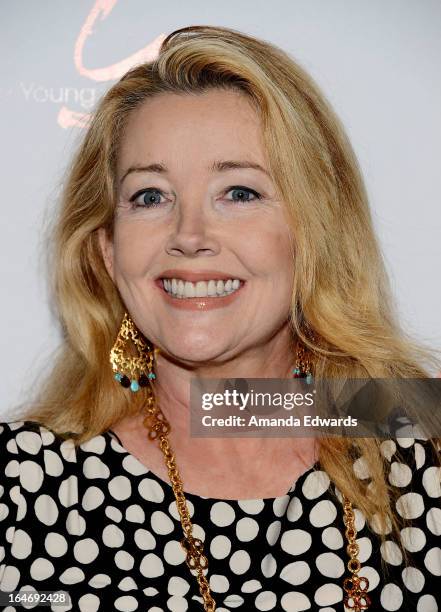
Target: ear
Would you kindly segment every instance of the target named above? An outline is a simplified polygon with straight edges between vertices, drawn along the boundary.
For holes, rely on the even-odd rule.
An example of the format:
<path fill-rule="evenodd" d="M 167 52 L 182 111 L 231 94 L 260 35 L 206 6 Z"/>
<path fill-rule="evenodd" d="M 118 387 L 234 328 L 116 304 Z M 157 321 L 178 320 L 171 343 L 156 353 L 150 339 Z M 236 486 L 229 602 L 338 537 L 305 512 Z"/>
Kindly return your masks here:
<path fill-rule="evenodd" d="M 98 233 L 98 239 L 101 252 L 105 266 L 110 277 L 114 282 L 114 275 L 113 256 L 114 252 L 113 245 L 113 241 L 109 237 L 107 232 L 105 228 L 101 227 L 97 229 Z"/>

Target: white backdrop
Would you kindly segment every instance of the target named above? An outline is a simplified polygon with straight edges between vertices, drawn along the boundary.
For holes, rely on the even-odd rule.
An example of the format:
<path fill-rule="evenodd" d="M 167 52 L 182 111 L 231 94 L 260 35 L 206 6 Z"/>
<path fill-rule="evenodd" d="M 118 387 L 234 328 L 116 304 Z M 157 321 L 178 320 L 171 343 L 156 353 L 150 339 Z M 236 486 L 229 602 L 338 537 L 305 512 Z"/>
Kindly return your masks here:
<path fill-rule="evenodd" d="M 419 339 L 441 349 L 441 290 L 438 273 L 441 259 L 440 157 L 441 127 L 441 2 L 437 0 L 275 0 L 268 2 L 253 0 L 210 2 L 203 0 L 164 0 L 159 3 L 142 0 L 48 0 L 37 2 L 22 0 L 5 0 L 0 4 L 1 110 L 1 190 L 2 348 L 0 355 L 2 377 L 0 411 L 4 417 L 25 399 L 31 383 L 46 366 L 60 336 L 48 301 L 45 273 L 44 221 L 52 215 L 65 167 L 76 143 L 84 132 L 83 121 L 100 95 L 132 64 L 147 59 L 158 37 L 180 27 L 195 24 L 223 25 L 269 40 L 291 53 L 316 79 L 344 122 L 364 172 L 376 224 L 398 302 L 402 324 Z"/>

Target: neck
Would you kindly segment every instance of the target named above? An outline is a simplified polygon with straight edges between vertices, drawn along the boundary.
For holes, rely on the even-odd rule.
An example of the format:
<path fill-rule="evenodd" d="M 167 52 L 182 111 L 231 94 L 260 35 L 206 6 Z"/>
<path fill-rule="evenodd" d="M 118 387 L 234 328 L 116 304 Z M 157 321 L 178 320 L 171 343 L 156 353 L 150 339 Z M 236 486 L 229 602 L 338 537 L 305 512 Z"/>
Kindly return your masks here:
<path fill-rule="evenodd" d="M 206 378 L 220 379 L 249 378 L 291 378 L 296 359 L 296 342 L 293 341 L 291 332 L 286 325 L 282 332 L 263 345 L 244 352 L 227 361 L 217 363 L 213 362 L 193 365 L 184 365 L 162 352 L 156 354 L 156 367 L 155 394 L 158 405 L 171 425 L 170 438 L 176 451 L 180 450 L 180 457 L 184 454 L 205 452 L 214 457 L 222 457 L 223 464 L 228 456 L 234 462 L 240 454 L 246 454 L 252 451 L 258 452 L 264 462 L 268 453 L 273 457 L 276 452 L 286 453 L 286 444 L 293 445 L 293 439 L 282 440 L 266 436 L 242 438 L 238 437 L 208 438 L 190 437 L 190 399 L 191 381 Z"/>
<path fill-rule="evenodd" d="M 190 389 L 192 380 L 213 379 L 256 378 L 291 378 L 296 358 L 296 344 L 292 339 L 290 331 L 286 326 L 265 345 L 254 347 L 235 356 L 227 361 L 218 362 L 214 361 L 203 363 L 183 364 L 161 351 L 157 352 L 155 368 L 156 375 L 155 386 L 156 397 L 165 415 L 175 424 L 184 420 L 188 423 L 190 404 Z"/>

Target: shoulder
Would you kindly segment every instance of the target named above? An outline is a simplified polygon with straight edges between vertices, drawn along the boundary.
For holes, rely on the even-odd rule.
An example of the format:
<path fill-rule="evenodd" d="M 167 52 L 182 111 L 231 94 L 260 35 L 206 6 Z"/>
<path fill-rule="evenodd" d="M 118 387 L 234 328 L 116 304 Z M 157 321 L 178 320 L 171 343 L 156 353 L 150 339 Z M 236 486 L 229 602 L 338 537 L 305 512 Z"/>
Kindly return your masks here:
<path fill-rule="evenodd" d="M 48 428 L 39 423 L 32 421 L 17 421 L 0 421 L 0 477 L 2 481 L 2 486 L 9 488 L 17 484 L 30 491 L 36 490 L 37 483 L 41 483 L 45 475 L 60 476 L 66 464 L 76 462 L 76 451 L 73 439 L 58 436 Z"/>
<path fill-rule="evenodd" d="M 379 449 L 384 461 L 384 477 L 388 486 L 388 491 L 391 507 L 402 527 L 406 527 L 405 534 L 416 531 L 412 527 L 416 527 L 426 532 L 431 540 L 436 536 L 441 535 L 441 447 L 437 439 L 418 437 L 397 437 L 383 440 L 379 444 Z M 371 476 L 369 464 L 362 455 L 353 462 L 353 470 L 359 479 L 365 481 L 367 488 L 375 491 L 375 485 Z M 390 524 L 385 532 L 380 525 L 376 514 L 374 520 L 370 521 L 372 530 L 377 533 L 389 533 Z M 337 495 L 341 502 L 341 494 L 337 489 Z"/>
<path fill-rule="evenodd" d="M 43 522 L 46 515 L 53 515 L 54 500 L 58 500 L 61 508 L 67 511 L 77 501 L 78 469 L 77 453 L 73 439 L 58 436 L 48 428 L 35 421 L 0 421 L 0 519 L 4 536 L 0 538 L 0 551 L 2 546 L 11 545 L 16 524 L 23 525 L 31 516 L 30 507 Z"/>
<path fill-rule="evenodd" d="M 415 437 L 417 438 L 399 438 L 384 440 L 379 447 L 386 461 L 389 483 L 398 488 L 406 486 L 412 482 L 419 481 L 429 497 L 437 497 L 441 495 L 439 484 L 441 472 L 441 446 L 437 440 Z M 433 486 L 438 481 L 438 488 Z"/>
<path fill-rule="evenodd" d="M 47 427 L 35 421 L 26 421 L 16 420 L 14 421 L 0 421 L 0 444 L 3 460 L 10 455 L 19 454 L 38 455 L 45 447 L 62 447 L 62 449 L 73 446 L 73 440 L 69 438 L 69 434 L 62 436 L 57 435 Z"/>
<path fill-rule="evenodd" d="M 5 444 L 12 448 L 17 444 L 30 452 L 32 448 L 37 449 L 41 447 L 43 440 L 43 435 L 47 433 L 53 435 L 49 430 L 39 423 L 32 421 L 12 420 L 14 421 L 0 421 L 0 443 L 4 446 Z"/>
<path fill-rule="evenodd" d="M 401 542 L 409 552 L 418 552 L 433 545 L 435 541 L 439 542 L 438 538 L 441 534 L 441 450 L 438 441 L 425 438 L 396 438 L 381 442 L 380 448 L 386 463 L 386 477 L 390 490 L 392 506 L 401 524 Z M 433 549 L 433 554 L 437 556 L 437 564 L 441 563 L 441 548 Z M 409 541 L 412 537 L 416 542 Z"/>
<path fill-rule="evenodd" d="M 410 438 L 388 438 L 380 442 L 379 449 L 385 465 L 385 476 L 389 484 L 399 489 L 408 487 L 417 482 L 421 484 L 429 497 L 441 496 L 441 492 L 439 484 L 441 472 L 441 446 L 437 439 L 432 439 L 420 437 Z M 368 464 L 363 455 L 353 462 L 353 469 L 359 480 L 370 479 Z"/>

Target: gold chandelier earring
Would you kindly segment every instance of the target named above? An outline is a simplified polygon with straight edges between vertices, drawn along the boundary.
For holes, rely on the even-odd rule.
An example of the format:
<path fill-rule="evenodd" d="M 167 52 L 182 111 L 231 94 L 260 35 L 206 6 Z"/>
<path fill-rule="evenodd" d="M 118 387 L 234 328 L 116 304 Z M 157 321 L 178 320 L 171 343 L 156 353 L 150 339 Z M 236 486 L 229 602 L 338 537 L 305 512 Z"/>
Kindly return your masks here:
<path fill-rule="evenodd" d="M 295 367 L 292 370 L 292 378 L 303 378 L 307 384 L 311 384 L 314 380 L 312 372 L 312 363 L 311 363 L 309 350 L 307 350 L 303 342 L 299 341 L 297 346 Z M 308 328 L 304 328 L 304 332 L 311 341 L 315 342 L 316 340 L 314 333 Z"/>
<path fill-rule="evenodd" d="M 147 387 L 150 383 L 156 377 L 153 371 L 154 357 L 154 350 L 152 345 L 148 344 L 136 327 L 129 314 L 125 312 L 117 338 L 110 352 L 110 361 L 114 374 L 114 378 L 125 388 L 130 388 L 132 392 L 137 392 L 142 387 Z"/>

